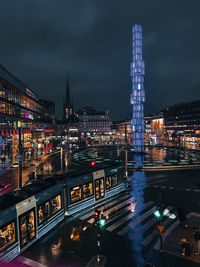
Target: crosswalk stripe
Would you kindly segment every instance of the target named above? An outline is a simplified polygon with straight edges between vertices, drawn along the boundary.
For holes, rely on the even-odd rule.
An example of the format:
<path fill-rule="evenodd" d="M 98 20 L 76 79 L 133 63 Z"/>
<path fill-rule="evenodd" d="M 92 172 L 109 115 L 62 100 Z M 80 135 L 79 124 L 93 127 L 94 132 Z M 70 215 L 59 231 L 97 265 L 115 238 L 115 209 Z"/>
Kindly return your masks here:
<path fill-rule="evenodd" d="M 109 203 L 104 205 L 105 207 L 106 208 L 107 208 L 115 204 L 116 203 L 117 203 L 122 200 L 127 198 L 130 196 L 127 194 L 119 198 L 116 198 L 114 201 L 110 202 Z M 94 212 L 94 211 L 91 212 L 86 214 L 80 217 L 81 220 L 85 220 L 92 216 Z"/>
<path fill-rule="evenodd" d="M 145 213 L 136 218 L 133 222 L 129 224 L 120 231 L 118 233 L 119 235 L 123 235 L 127 232 L 128 232 L 129 229 L 134 227 L 142 221 L 148 217 L 156 210 L 156 206 L 153 207 Z"/>
<path fill-rule="evenodd" d="M 110 209 L 106 210 L 106 212 L 104 212 L 104 216 L 108 216 L 110 214 L 115 210 L 127 205 L 128 204 L 132 201 L 133 201 L 133 197 L 132 197 L 127 200 L 117 205 Z M 94 222 L 94 218 L 91 218 L 88 222 L 88 223 L 92 223 Z M 109 223 L 112 221 L 110 220 L 107 222 Z M 120 213 L 116 214 L 119 215 L 119 214 Z M 128 210 L 127 208 L 126 211 Z"/>
<path fill-rule="evenodd" d="M 134 212 L 133 212 L 124 217 L 120 220 L 113 224 L 107 228 L 108 231 L 112 231 L 116 229 L 121 225 L 135 216 L 137 216 L 135 215 L 142 211 L 143 210 L 139 210 Z M 147 202 L 144 206 L 143 209 L 148 207 L 151 206 L 153 202 L 151 201 Z"/>
<path fill-rule="evenodd" d="M 132 234 L 129 238 L 130 240 L 134 240 L 137 235 L 140 234 L 144 233 L 147 229 L 151 228 L 157 221 L 157 219 L 158 218 L 154 217 L 153 218 L 142 226 L 141 227 L 138 231 Z M 165 215 L 170 214 L 170 211 L 174 208 L 169 206 L 166 208 L 168 209 L 168 213 Z"/>
<path fill-rule="evenodd" d="M 142 246 L 148 246 L 149 243 L 157 236 L 158 236 L 159 233 L 157 229 L 153 229 L 155 230 L 149 235 L 145 238 L 142 244 L 144 245 Z M 172 220 L 173 219 L 168 218 L 164 221 L 163 225 L 167 227 L 167 226 Z"/>

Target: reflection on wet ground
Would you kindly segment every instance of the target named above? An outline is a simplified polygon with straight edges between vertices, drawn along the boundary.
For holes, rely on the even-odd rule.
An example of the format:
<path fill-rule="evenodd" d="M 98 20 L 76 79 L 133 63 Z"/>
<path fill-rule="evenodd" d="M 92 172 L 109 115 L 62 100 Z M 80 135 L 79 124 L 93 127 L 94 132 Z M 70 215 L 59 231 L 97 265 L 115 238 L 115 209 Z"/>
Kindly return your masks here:
<path fill-rule="evenodd" d="M 53 174 L 53 173 L 61 171 L 61 165 L 63 171 L 67 171 L 70 160 L 70 155 L 69 151 L 63 151 L 62 157 L 60 152 L 55 153 L 51 155 L 43 155 L 40 159 L 31 161 L 31 164 L 27 164 L 26 166 L 22 168 L 22 177 L 23 185 L 29 182 L 29 174 L 34 172 L 35 173 L 35 177 L 45 177 Z M 10 169 L 4 169 L 2 173 L 0 170 L 0 181 L 6 182 L 6 183 L 11 185 L 8 190 L 2 190 L 2 192 L 0 192 L 0 195 L 2 195 L 13 189 L 16 189 L 18 186 L 18 167 Z"/>

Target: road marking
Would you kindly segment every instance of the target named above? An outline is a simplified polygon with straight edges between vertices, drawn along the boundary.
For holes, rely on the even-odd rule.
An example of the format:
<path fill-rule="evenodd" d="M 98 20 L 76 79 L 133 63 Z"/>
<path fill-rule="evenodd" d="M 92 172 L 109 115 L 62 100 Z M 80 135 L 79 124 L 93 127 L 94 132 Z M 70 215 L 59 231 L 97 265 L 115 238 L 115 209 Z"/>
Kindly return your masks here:
<path fill-rule="evenodd" d="M 150 201 L 146 203 L 143 208 L 137 211 L 131 213 L 124 217 L 120 220 L 113 224 L 105 230 L 112 231 L 116 229 L 121 225 L 125 223 L 125 222 L 129 220 L 135 216 L 144 209 L 152 205 L 152 204 L 154 202 Z"/>
<path fill-rule="evenodd" d="M 109 204 L 103 204 L 103 203 L 101 204 L 105 206 L 105 208 L 107 208 L 115 204 L 116 203 L 120 202 L 119 201 L 124 199 L 128 197 L 130 195 L 127 194 L 123 196 L 114 200 L 114 201 L 107 203 Z M 94 211 L 91 212 L 86 214 L 80 217 L 81 220 L 85 220 L 92 216 L 94 213 Z"/>
<path fill-rule="evenodd" d="M 192 191 L 192 189 L 185 189 L 185 191 Z"/>
<path fill-rule="evenodd" d="M 18 261 L 27 265 L 34 267 L 48 267 L 48 266 L 35 261 L 25 257 L 19 256 L 15 259 Z"/>
<path fill-rule="evenodd" d="M 200 189 L 194 189 L 194 192 L 200 192 Z"/>
<path fill-rule="evenodd" d="M 137 235 L 140 234 L 144 233 L 147 229 L 151 228 L 158 220 L 156 217 L 153 217 L 152 219 L 145 224 L 137 231 L 131 235 L 129 239 L 132 240 L 134 240 Z M 173 207 L 169 206 L 167 207 L 168 211 L 166 215 L 171 213 L 169 212 L 174 209 L 173 208 Z"/>
<path fill-rule="evenodd" d="M 169 233 L 179 224 L 179 221 L 178 220 L 174 222 L 163 234 L 163 243 Z M 158 240 L 155 245 L 154 248 L 154 249 L 159 250 L 160 248 L 160 240 Z"/>
<path fill-rule="evenodd" d="M 175 189 L 175 187 L 169 186 L 169 189 Z"/>
<path fill-rule="evenodd" d="M 133 197 L 132 197 L 127 200 L 117 205 L 112 208 L 107 210 L 103 213 L 105 217 L 106 216 L 108 216 L 111 212 L 112 214 L 112 211 L 116 210 L 116 209 L 124 206 L 132 201 L 133 201 Z M 89 223 L 93 223 L 94 222 L 94 218 L 92 218 L 87 222 Z"/>
<path fill-rule="evenodd" d="M 142 246 L 146 246 L 157 236 L 158 236 L 159 233 L 157 229 L 155 229 L 152 233 L 145 238 L 142 244 L 144 245 Z M 169 218 L 165 220 L 163 224 L 166 228 L 167 226 L 171 221 L 172 219 Z"/>
<path fill-rule="evenodd" d="M 145 213 L 141 215 L 137 214 L 140 216 L 136 218 L 133 222 L 129 224 L 117 233 L 120 235 L 123 235 L 131 228 L 129 227 L 133 228 L 142 221 L 148 217 L 156 210 L 156 206 L 153 207 Z"/>
<path fill-rule="evenodd" d="M 166 186 L 160 186 L 160 188 L 166 188 Z"/>

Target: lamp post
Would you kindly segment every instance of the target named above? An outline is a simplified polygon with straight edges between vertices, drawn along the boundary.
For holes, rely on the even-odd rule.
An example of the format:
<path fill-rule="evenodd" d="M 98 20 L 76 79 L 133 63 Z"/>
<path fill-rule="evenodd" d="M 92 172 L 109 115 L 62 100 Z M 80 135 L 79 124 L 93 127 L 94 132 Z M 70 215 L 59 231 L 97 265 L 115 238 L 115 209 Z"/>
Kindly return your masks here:
<path fill-rule="evenodd" d="M 21 121 L 18 121 L 18 134 L 19 140 L 18 149 L 19 165 L 18 169 L 19 183 L 19 189 L 23 188 L 22 187 L 22 149 L 21 134 Z"/>

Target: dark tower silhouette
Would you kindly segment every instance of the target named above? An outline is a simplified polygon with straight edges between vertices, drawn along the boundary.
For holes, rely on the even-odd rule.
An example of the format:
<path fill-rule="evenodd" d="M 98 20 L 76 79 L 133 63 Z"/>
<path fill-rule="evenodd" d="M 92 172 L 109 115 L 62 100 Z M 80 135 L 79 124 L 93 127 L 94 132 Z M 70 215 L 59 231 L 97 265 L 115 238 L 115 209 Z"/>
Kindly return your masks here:
<path fill-rule="evenodd" d="M 64 119 L 67 120 L 71 117 L 69 116 L 72 116 L 73 112 L 73 105 L 71 104 L 70 89 L 69 85 L 68 72 L 67 74 L 67 80 L 66 95 L 66 100 L 64 112 Z"/>

